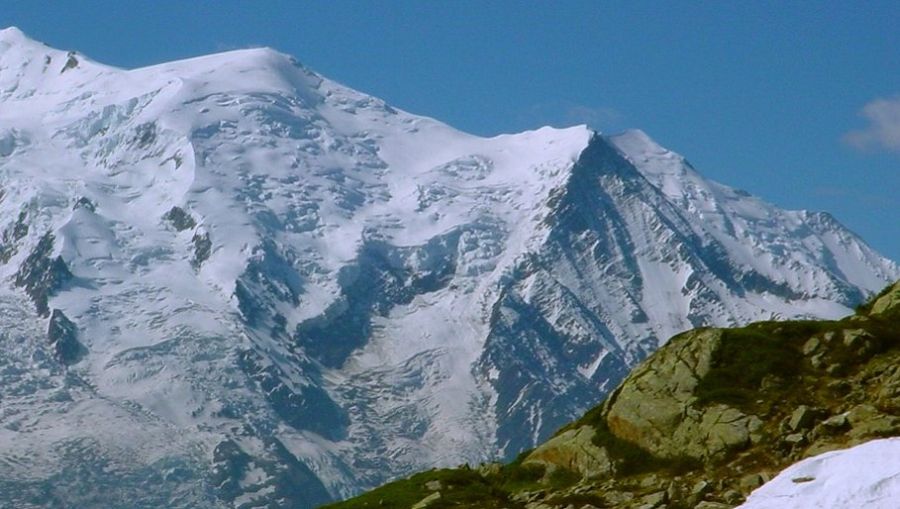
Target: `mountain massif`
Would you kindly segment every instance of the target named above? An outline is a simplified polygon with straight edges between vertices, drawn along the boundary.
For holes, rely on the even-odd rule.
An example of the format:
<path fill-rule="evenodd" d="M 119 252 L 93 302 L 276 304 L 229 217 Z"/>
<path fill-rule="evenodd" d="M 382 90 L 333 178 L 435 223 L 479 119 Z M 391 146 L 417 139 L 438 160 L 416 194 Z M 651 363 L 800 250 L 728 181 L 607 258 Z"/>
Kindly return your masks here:
<path fill-rule="evenodd" d="M 75 52 L 51 49 L 12 28 L 0 31 L 0 503 L 20 507 L 313 507 L 428 467 L 514 458 L 602 400 L 634 366 L 675 334 L 695 327 L 736 325 L 762 319 L 837 318 L 900 275 L 900 270 L 827 214 L 782 210 L 746 193 L 706 180 L 684 159 L 635 130 L 607 137 L 582 126 L 484 138 L 463 133 L 437 121 L 405 112 L 320 76 L 287 56 L 266 48 L 242 50 L 130 70 L 108 67 Z"/>
<path fill-rule="evenodd" d="M 701 328 L 678 335 L 643 362 L 600 405 L 538 447 L 519 456 L 514 462 L 425 472 L 332 506 L 328 509 L 395 508 L 436 509 L 441 507 L 531 509 L 575 508 L 668 509 L 792 509 L 895 508 L 900 495 L 900 403 L 900 281 L 851 316 L 838 321 L 801 321 L 757 322 L 741 328 L 717 329 Z"/>

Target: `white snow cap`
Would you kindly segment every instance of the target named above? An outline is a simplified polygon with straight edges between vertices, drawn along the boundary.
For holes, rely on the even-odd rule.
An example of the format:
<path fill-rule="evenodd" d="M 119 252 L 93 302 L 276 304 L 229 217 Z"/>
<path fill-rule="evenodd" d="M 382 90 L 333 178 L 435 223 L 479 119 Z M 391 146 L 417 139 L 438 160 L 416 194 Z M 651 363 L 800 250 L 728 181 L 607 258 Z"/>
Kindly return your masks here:
<path fill-rule="evenodd" d="M 871 441 L 848 449 L 830 452 L 806 459 L 786 469 L 771 481 L 753 492 L 745 504 L 737 509 L 845 509 L 849 508 L 882 509 L 897 509 L 900 505 L 900 438 L 890 438 Z"/>

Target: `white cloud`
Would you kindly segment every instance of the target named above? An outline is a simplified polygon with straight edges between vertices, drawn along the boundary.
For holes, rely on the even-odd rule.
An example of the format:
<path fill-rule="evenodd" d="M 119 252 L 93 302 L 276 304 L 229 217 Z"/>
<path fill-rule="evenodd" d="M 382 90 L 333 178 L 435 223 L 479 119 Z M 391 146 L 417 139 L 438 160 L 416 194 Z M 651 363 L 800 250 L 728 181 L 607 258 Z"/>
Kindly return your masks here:
<path fill-rule="evenodd" d="M 854 147 L 863 150 L 885 150 L 895 152 L 900 152 L 900 97 L 890 99 L 877 99 L 866 104 L 859 114 L 868 121 L 868 125 L 862 129 L 851 131 L 844 136 L 844 141 Z"/>
<path fill-rule="evenodd" d="M 529 129 L 543 125 L 551 125 L 559 127 L 566 127 L 579 124 L 585 124 L 596 129 L 606 129 L 616 126 L 622 117 L 621 113 L 612 108 L 602 106 L 598 107 L 585 105 L 565 100 L 558 100 L 534 104 L 520 115 L 518 121 Z"/>

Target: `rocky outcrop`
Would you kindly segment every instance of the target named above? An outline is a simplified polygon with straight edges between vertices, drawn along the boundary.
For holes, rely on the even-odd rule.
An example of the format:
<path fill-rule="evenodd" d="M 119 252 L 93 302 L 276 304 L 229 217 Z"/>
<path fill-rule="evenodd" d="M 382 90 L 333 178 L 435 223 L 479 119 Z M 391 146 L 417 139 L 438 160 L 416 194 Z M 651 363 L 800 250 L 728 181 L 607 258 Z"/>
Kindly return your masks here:
<path fill-rule="evenodd" d="M 887 316 L 896 316 L 900 315 L 900 281 L 884 291 L 878 298 L 874 299 L 871 308 L 869 315 L 878 317 Z"/>
<path fill-rule="evenodd" d="M 727 404 L 714 404 L 704 408 L 699 407 L 696 391 L 711 369 L 715 354 L 721 346 L 722 330 L 702 330 L 684 334 L 672 340 L 670 346 L 635 370 L 606 404 L 606 423 L 613 434 L 636 445 L 660 458 L 671 459 L 688 458 L 698 460 L 720 457 L 730 451 L 741 449 L 762 438 L 760 431 L 763 424 L 758 417 L 746 414 Z"/>
<path fill-rule="evenodd" d="M 575 472 L 585 478 L 600 478 L 608 476 L 614 472 L 614 464 L 607 450 L 594 444 L 596 430 L 586 426 L 565 431 L 554 437 L 531 452 L 524 461 L 523 465 L 540 465 L 547 473 L 559 469 L 563 469 Z"/>
<path fill-rule="evenodd" d="M 7 263 L 10 259 L 18 250 L 20 241 L 28 234 L 29 228 L 27 220 L 29 215 L 26 210 L 21 210 L 15 222 L 7 226 L 0 235 L 0 263 Z"/>
<path fill-rule="evenodd" d="M 179 232 L 196 227 L 196 222 L 190 214 L 189 214 L 183 209 L 177 206 L 173 206 L 170 210 L 163 215 L 163 219 L 167 221 Z"/>
<path fill-rule="evenodd" d="M 34 303 L 39 314 L 43 316 L 49 316 L 48 299 L 66 282 L 72 278 L 72 274 L 61 256 L 52 256 L 54 237 L 52 233 L 47 233 L 41 239 L 20 267 L 15 276 L 15 285 L 24 289 Z"/>
<path fill-rule="evenodd" d="M 48 329 L 48 339 L 52 347 L 57 360 L 66 365 L 70 365 L 76 363 L 86 353 L 86 349 L 78 340 L 77 336 L 78 332 L 77 327 L 60 309 L 53 309 L 49 322 Z"/>
<path fill-rule="evenodd" d="M 900 282 L 882 292 L 855 315 L 839 321 L 762 322 L 735 329 L 699 329 L 676 336 L 631 373 L 603 404 L 508 466 L 478 469 L 490 489 L 484 491 L 483 500 L 464 503 L 461 507 L 494 507 L 495 500 L 509 500 L 508 506 L 541 509 L 573 507 L 661 508 L 731 508 L 743 502 L 750 492 L 769 481 L 778 471 L 801 459 L 883 437 L 900 435 Z M 359 507 L 351 500 L 335 508 Z M 443 497 L 454 497 L 454 493 L 444 487 Z M 389 497 L 381 506 L 392 507 Z"/>
<path fill-rule="evenodd" d="M 202 264 L 208 259 L 211 254 L 212 248 L 212 243 L 208 232 L 204 231 L 198 231 L 193 236 L 191 240 L 193 247 L 193 255 L 191 259 L 191 264 L 195 269 L 199 269 Z"/>
<path fill-rule="evenodd" d="M 241 439 L 244 443 L 228 439 L 217 444 L 213 451 L 213 465 L 209 481 L 215 487 L 219 499 L 236 507 L 288 507 L 300 509 L 310 509 L 320 505 L 329 499 L 327 491 L 308 467 L 293 456 L 280 441 L 271 437 L 255 438 L 248 432 Z M 246 446 L 263 448 L 264 454 L 249 455 L 245 450 Z"/>

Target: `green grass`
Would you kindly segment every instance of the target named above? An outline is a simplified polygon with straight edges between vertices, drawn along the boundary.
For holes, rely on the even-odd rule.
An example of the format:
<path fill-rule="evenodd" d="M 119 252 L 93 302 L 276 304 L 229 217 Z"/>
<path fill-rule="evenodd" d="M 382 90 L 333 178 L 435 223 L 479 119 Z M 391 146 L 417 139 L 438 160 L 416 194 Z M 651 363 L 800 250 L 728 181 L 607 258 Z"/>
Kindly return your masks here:
<path fill-rule="evenodd" d="M 578 507 L 589 505 L 600 509 L 613 507 L 608 505 L 602 497 L 592 494 L 571 494 L 569 495 L 561 496 L 552 498 L 552 502 L 556 507 L 563 508 L 571 506 Z"/>
<path fill-rule="evenodd" d="M 352 499 L 325 506 L 321 509 L 359 509 L 368 508 L 407 509 L 434 492 L 425 486 L 430 481 L 441 481 L 441 498 L 429 505 L 429 509 L 456 508 L 493 508 L 522 509 L 524 505 L 511 499 L 510 494 L 541 489 L 558 490 L 574 485 L 581 480 L 580 474 L 559 467 L 547 476 L 544 466 L 535 464 L 521 464 L 527 453 L 523 453 L 517 460 L 502 467 L 498 473 L 482 476 L 478 471 L 465 467 L 450 469 L 433 470 L 417 474 L 409 478 L 392 482 Z"/>
<path fill-rule="evenodd" d="M 369 508 L 392 509 L 407 509 L 434 492 L 424 486 L 428 481 L 440 481 L 442 486 L 440 491 L 442 498 L 428 507 L 436 509 L 451 507 L 482 507 L 486 509 L 505 507 L 512 509 L 521 507 L 520 504 L 509 503 L 508 497 L 509 493 L 480 475 L 477 471 L 465 468 L 433 470 L 417 474 L 407 479 L 392 482 L 352 499 L 325 506 L 321 509 L 354 509 Z"/>
<path fill-rule="evenodd" d="M 547 480 L 547 487 L 552 490 L 561 490 L 577 484 L 581 480 L 581 476 L 579 473 L 563 468 L 557 468 L 551 472 Z"/>
<path fill-rule="evenodd" d="M 812 335 L 835 327 L 836 322 L 810 321 L 789 321 L 785 322 L 759 322 L 744 327 L 723 330 L 722 344 L 713 355 L 710 372 L 700 381 L 695 393 L 701 404 L 722 403 L 745 408 L 760 397 L 760 384 L 766 376 L 773 376 L 789 382 L 796 380 L 805 367 L 801 347 Z M 766 398 L 771 398 L 772 394 L 767 394 Z"/>

